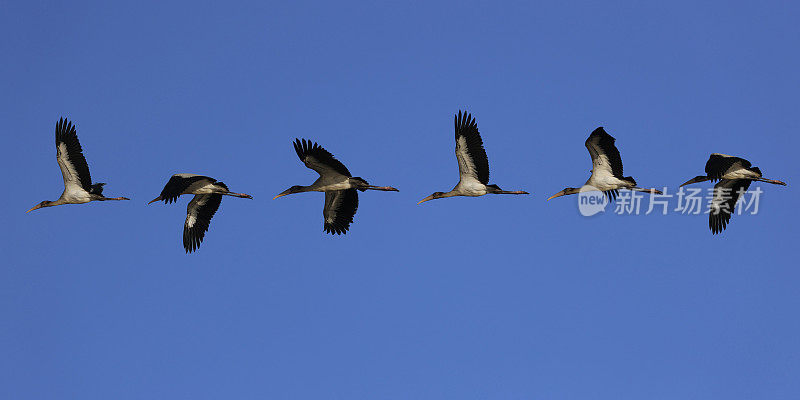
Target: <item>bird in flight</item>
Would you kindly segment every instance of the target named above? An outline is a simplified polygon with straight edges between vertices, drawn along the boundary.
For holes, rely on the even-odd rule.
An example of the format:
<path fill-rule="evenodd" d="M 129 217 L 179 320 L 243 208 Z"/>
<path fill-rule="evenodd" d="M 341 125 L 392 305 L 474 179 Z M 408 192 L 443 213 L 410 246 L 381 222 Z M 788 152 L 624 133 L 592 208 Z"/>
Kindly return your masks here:
<path fill-rule="evenodd" d="M 450 192 L 435 192 L 418 202 L 417 205 L 430 200 L 458 196 L 464 196 L 475 197 L 487 194 L 530 194 L 524 191 L 509 191 L 503 190 L 495 184 L 489 184 L 489 163 L 475 119 L 470 113 L 460 111 L 455 116 L 455 152 L 458 163 L 460 179 L 457 185 Z"/>
<path fill-rule="evenodd" d="M 172 176 L 164 187 L 160 195 L 147 204 L 163 200 L 167 204 L 177 201 L 179 196 L 185 194 L 194 194 L 193 198 L 188 204 L 186 218 L 183 231 L 183 245 L 186 253 L 191 253 L 198 249 L 204 238 L 205 234 L 209 228 L 210 222 L 220 205 L 223 196 L 228 196 L 253 199 L 249 194 L 230 192 L 226 184 L 208 176 L 184 173 L 180 173 Z"/>
<path fill-rule="evenodd" d="M 329 152 L 318 144 L 305 139 L 295 139 L 294 148 L 298 156 L 305 166 L 319 173 L 319 178 L 309 186 L 295 185 L 277 195 L 273 199 L 292 194 L 315 191 L 325 193 L 325 201 L 323 209 L 324 225 L 324 232 L 332 234 L 346 234 L 358 208 L 358 191 L 374 190 L 385 191 L 398 191 L 395 187 L 370 185 L 366 180 L 360 177 L 353 177 L 347 168 Z"/>
<path fill-rule="evenodd" d="M 619 189 L 625 189 L 656 194 L 662 194 L 660 190 L 640 188 L 632 176 L 623 176 L 623 167 L 620 153 L 615 144 L 615 138 L 606 132 L 603 127 L 597 127 L 590 135 L 584 143 L 590 154 L 593 167 L 591 171 L 591 175 L 582 188 L 575 188 L 567 187 L 546 200 L 566 195 L 576 194 L 583 191 L 598 190 L 604 193 L 610 201 L 616 199 Z"/>
<path fill-rule="evenodd" d="M 709 206 L 709 227 L 713 235 L 724 231 L 729 222 L 736 204 L 743 193 L 747 191 L 752 181 L 757 181 L 786 186 L 786 183 L 778 180 L 763 178 L 761 171 L 758 167 L 752 167 L 750 162 L 742 158 L 718 153 L 712 153 L 705 167 L 706 175 L 697 176 L 680 185 L 683 186 L 709 180 L 713 181 L 720 180 L 714 185 L 712 201 Z"/>
<path fill-rule="evenodd" d="M 55 134 L 55 141 L 57 152 L 57 161 L 61 170 L 65 188 L 60 197 L 54 201 L 43 201 L 26 212 L 27 213 L 40 208 L 56 206 L 66 204 L 81 204 L 93 201 L 124 200 L 130 200 L 125 197 L 108 198 L 102 194 L 105 183 L 92 183 L 92 181 L 87 162 L 82 152 L 82 148 L 78 140 L 75 126 L 69 121 L 62 117 L 56 125 Z"/>

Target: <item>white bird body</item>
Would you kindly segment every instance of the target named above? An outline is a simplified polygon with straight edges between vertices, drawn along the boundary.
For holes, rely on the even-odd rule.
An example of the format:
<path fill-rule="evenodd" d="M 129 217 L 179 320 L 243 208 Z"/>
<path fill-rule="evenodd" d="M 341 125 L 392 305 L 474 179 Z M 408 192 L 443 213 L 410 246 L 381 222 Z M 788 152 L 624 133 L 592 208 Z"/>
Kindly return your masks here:
<path fill-rule="evenodd" d="M 311 191 L 321 192 L 325 192 L 339 190 L 354 189 L 358 187 L 352 183 L 351 183 L 348 177 L 341 176 L 332 177 L 326 175 L 319 178 L 309 187 Z"/>
<path fill-rule="evenodd" d="M 89 202 L 93 200 L 91 195 L 86 191 L 82 189 L 66 188 L 65 189 L 59 198 L 64 204 L 84 204 Z"/>
<path fill-rule="evenodd" d="M 585 185 L 593 187 L 601 191 L 606 191 L 615 190 L 623 188 L 629 189 L 635 187 L 635 185 L 628 181 L 620 179 L 610 174 L 605 173 L 605 171 L 598 173 L 593 173 L 586 182 Z"/>
<path fill-rule="evenodd" d="M 756 180 L 761 177 L 761 176 L 753 171 L 748 170 L 744 169 L 736 169 L 738 170 L 729 171 L 723 175 L 722 179 L 743 179 Z"/>
<path fill-rule="evenodd" d="M 462 179 L 458 183 L 453 189 L 452 192 L 456 192 L 463 196 L 475 197 L 484 195 L 489 193 L 486 186 L 477 181 L 473 179 L 466 180 Z"/>

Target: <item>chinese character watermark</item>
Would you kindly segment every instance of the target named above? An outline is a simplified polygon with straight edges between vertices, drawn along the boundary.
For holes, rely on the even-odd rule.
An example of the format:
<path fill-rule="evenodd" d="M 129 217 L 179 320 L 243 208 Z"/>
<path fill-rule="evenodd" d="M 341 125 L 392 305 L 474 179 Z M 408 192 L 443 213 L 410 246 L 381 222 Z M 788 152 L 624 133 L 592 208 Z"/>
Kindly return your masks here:
<path fill-rule="evenodd" d="M 725 187 L 717 187 L 709 189 L 704 193 L 701 188 L 691 188 L 681 187 L 673 194 L 669 193 L 668 188 L 664 188 L 661 194 L 627 190 L 620 190 L 616 198 L 614 213 L 621 215 L 635 215 L 657 213 L 665 215 L 670 211 L 686 215 L 697 215 L 706 213 L 732 212 L 731 207 L 735 207 L 735 212 L 740 215 L 746 212 L 754 215 L 758 213 L 760 199 L 763 191 L 759 186 L 751 190 L 737 192 Z M 610 201 L 608 195 L 592 186 L 585 185 L 579 190 L 578 203 L 579 212 L 584 216 L 591 216 L 605 211 Z M 641 205 L 645 199 L 649 200 L 646 208 Z M 674 208 L 670 209 L 671 199 L 675 199 Z M 735 204 L 730 203 L 735 199 Z"/>

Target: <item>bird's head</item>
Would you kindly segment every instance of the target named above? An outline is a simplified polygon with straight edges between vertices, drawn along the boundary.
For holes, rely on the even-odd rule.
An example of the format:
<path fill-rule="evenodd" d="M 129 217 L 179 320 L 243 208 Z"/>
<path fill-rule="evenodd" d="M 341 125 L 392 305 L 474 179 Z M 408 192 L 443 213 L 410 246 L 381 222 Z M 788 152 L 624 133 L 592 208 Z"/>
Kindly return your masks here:
<path fill-rule="evenodd" d="M 274 197 L 273 200 L 286 195 L 292 194 L 299 193 L 303 191 L 303 186 L 295 185 L 286 190 L 279 194 Z"/>
<path fill-rule="evenodd" d="M 26 213 L 28 213 L 32 211 L 40 208 L 47 207 L 51 206 L 52 201 L 43 201 L 41 202 L 30 209 L 31 210 L 26 211 Z"/>
<path fill-rule="evenodd" d="M 572 188 L 568 187 L 566 188 L 565 188 L 561 191 L 555 194 L 547 199 L 548 200 L 558 197 L 562 197 L 560 196 L 575 194 L 580 192 L 580 188 Z"/>
<path fill-rule="evenodd" d="M 434 192 L 434 193 L 428 196 L 417 203 L 417 204 L 421 204 L 422 203 L 430 200 L 437 199 L 444 197 L 445 193 L 443 192 Z"/>

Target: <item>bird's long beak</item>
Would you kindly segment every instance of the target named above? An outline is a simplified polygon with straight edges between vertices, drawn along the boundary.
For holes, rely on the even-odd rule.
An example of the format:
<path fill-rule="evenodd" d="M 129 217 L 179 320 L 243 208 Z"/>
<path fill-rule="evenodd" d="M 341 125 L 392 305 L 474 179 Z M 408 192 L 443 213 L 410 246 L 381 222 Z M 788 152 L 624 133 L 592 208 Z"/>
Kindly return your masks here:
<path fill-rule="evenodd" d="M 548 201 L 554 198 L 560 197 L 564 195 L 565 195 L 565 191 L 561 191 L 548 198 L 547 201 Z"/>
<path fill-rule="evenodd" d="M 704 181 L 709 179 L 705 176 L 696 176 L 696 177 L 691 179 L 680 185 L 680 187 L 690 184 L 691 184 Z"/>
<path fill-rule="evenodd" d="M 417 203 L 418 205 L 424 202 L 434 199 L 434 196 L 432 195 L 430 195 L 428 196 Z"/>
<path fill-rule="evenodd" d="M 154 199 L 149 202 L 148 201 L 148 205 L 158 201 L 162 200 L 162 196 L 158 196 L 158 197 Z"/>
<path fill-rule="evenodd" d="M 25 212 L 28 213 L 34 210 L 38 209 L 42 207 L 41 204 L 37 204 L 37 205 L 33 207 L 27 211 Z"/>
<path fill-rule="evenodd" d="M 279 194 L 274 197 L 273 196 L 273 201 L 274 200 L 280 197 L 290 194 L 289 190 L 288 190 Z"/>

